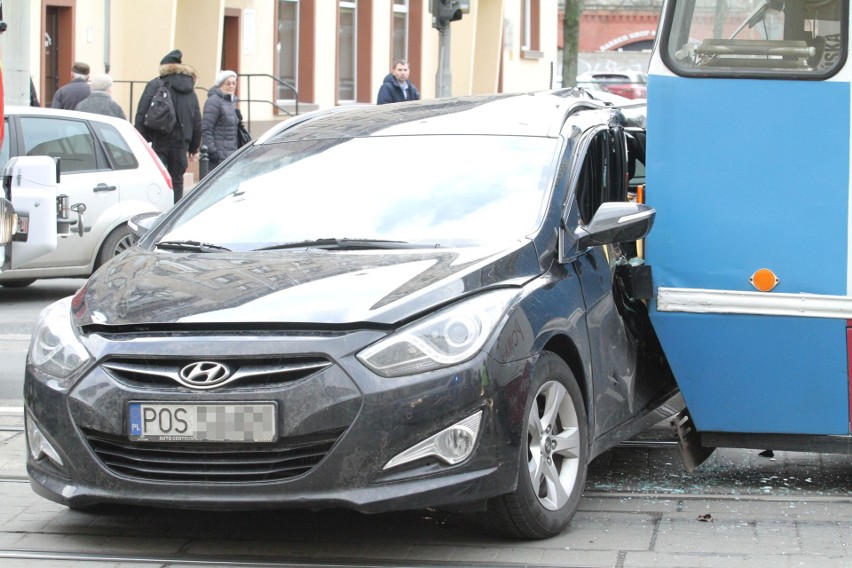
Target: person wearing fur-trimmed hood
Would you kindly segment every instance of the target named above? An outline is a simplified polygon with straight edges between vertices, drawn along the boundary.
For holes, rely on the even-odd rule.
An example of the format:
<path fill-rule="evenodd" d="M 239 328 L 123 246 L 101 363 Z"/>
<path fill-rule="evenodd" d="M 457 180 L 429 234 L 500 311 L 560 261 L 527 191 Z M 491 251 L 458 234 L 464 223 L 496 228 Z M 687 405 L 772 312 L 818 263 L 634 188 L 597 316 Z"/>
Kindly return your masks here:
<path fill-rule="evenodd" d="M 174 49 L 160 60 L 159 76 L 148 82 L 138 103 L 134 124 L 136 128 L 151 145 L 166 167 L 172 180 L 175 203 L 183 196 L 183 177 L 188 165 L 188 158 L 197 159 L 201 143 L 202 121 L 198 98 L 194 90 L 196 79 L 195 69 L 182 62 L 182 52 Z M 174 102 L 177 121 L 170 133 L 159 133 L 146 128 L 144 124 L 145 115 L 158 88 L 161 80 L 168 85 Z"/>

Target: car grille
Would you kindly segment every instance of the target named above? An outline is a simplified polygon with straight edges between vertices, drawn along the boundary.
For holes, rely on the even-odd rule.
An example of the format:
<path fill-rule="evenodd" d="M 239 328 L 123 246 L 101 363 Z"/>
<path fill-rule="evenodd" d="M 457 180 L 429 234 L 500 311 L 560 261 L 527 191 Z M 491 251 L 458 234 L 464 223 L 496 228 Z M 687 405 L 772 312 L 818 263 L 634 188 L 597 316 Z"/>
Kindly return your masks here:
<path fill-rule="evenodd" d="M 232 371 L 232 376 L 219 387 L 239 388 L 263 386 L 273 386 L 294 382 L 319 372 L 332 364 L 329 360 L 321 357 L 294 357 L 294 358 L 248 359 L 222 359 L 221 363 L 226 363 Z M 180 372 L 185 366 L 197 362 L 199 359 L 179 358 L 167 359 L 145 358 L 111 358 L 102 363 L 102 367 L 108 370 L 111 376 L 123 383 L 135 387 L 172 387 L 187 386 L 180 378 Z"/>
<path fill-rule="evenodd" d="M 244 446 L 197 443 L 188 444 L 184 443 L 131 442 L 125 439 L 87 430 L 83 432 L 91 448 L 106 468 L 114 473 L 129 477 L 155 481 L 182 482 L 232 483 L 287 480 L 307 473 L 323 459 L 344 431 L 340 429 L 309 436 L 289 438 L 270 445 Z"/>

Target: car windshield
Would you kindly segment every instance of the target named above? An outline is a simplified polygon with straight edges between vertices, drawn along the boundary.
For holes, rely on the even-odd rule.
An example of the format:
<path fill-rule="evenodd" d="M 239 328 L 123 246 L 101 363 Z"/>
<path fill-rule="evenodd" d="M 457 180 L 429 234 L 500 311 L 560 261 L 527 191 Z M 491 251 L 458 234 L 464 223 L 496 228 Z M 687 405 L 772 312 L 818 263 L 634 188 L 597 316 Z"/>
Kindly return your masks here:
<path fill-rule="evenodd" d="M 272 143 L 252 148 L 190 199 L 157 241 L 194 241 L 212 243 L 238 251 L 305 243 L 323 239 L 402 242 L 441 246 L 457 246 L 491 244 L 521 239 L 534 232 L 540 224 L 549 191 L 558 141 L 551 138 L 504 136 L 441 136 L 435 135 L 307 140 Z"/>

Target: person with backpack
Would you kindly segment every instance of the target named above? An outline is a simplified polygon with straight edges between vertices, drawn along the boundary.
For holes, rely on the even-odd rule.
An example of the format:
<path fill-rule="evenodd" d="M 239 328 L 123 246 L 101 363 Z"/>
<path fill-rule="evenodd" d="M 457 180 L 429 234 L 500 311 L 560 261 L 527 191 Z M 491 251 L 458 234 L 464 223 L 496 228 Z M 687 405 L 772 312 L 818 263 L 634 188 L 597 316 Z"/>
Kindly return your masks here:
<path fill-rule="evenodd" d="M 139 100 L 134 123 L 135 127 L 150 144 L 168 171 L 172 180 L 175 204 L 183 195 L 183 177 L 188 165 L 188 159 L 197 159 L 201 143 L 202 121 L 199 103 L 195 91 L 196 73 L 192 67 L 182 63 L 182 52 L 176 49 L 165 55 L 160 63 L 159 76 L 148 82 Z"/>

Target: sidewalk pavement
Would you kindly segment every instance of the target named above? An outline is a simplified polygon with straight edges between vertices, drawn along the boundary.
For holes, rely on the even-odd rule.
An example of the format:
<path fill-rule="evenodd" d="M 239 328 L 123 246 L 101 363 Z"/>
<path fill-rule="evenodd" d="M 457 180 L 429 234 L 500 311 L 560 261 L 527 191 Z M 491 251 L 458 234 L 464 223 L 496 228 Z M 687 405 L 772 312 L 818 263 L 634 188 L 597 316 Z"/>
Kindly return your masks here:
<path fill-rule="evenodd" d="M 282 565 L 290 563 L 402 566 L 446 565 L 463 566 L 559 566 L 564 567 L 671 568 L 694 567 L 719 568 L 758 567 L 852 568 L 852 461 L 849 456 L 779 452 L 773 457 L 762 457 L 754 450 L 719 450 L 692 475 L 682 470 L 676 448 L 620 446 L 601 456 L 591 465 L 584 498 L 571 526 L 560 536 L 543 541 L 510 541 L 494 537 L 467 515 L 426 511 L 367 516 L 347 511 L 198 512 L 112 507 L 93 512 L 74 512 L 36 496 L 24 481 L 24 432 L 0 432 L 0 566 L 170 566 L 248 562 Z M 0 426 L 22 426 L 19 410 L 1 407 Z"/>

